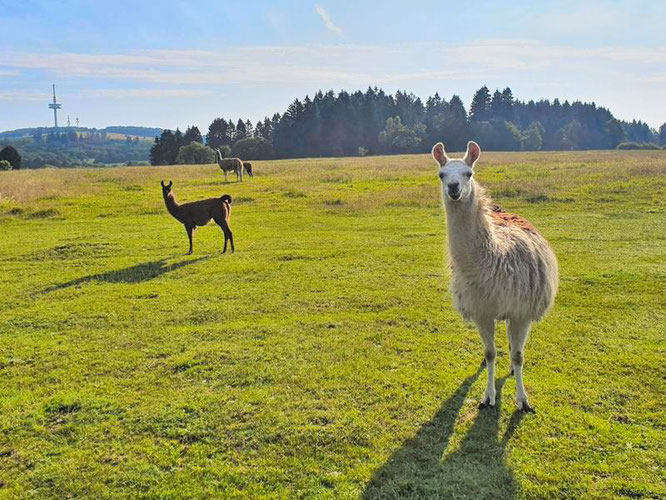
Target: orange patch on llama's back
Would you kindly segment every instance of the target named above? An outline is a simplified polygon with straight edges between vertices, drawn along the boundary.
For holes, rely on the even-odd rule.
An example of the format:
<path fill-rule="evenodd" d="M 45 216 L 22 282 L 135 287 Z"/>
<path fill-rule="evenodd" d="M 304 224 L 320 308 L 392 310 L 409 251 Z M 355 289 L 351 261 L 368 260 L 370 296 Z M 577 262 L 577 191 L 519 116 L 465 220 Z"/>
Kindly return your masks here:
<path fill-rule="evenodd" d="M 535 227 L 527 220 L 515 214 L 508 213 L 503 210 L 497 205 L 493 205 L 489 213 L 496 225 L 507 227 L 510 226 L 516 226 L 526 231 L 537 231 Z"/>

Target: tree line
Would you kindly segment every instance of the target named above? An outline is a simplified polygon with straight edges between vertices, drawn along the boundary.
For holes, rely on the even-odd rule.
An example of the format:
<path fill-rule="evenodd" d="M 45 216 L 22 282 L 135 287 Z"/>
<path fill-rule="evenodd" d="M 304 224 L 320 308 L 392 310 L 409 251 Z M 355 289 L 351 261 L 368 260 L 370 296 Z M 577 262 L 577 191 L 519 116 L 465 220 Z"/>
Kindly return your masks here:
<path fill-rule="evenodd" d="M 250 159 L 291 158 L 313 156 L 341 156 L 427 152 L 436 141 L 445 140 L 449 150 L 463 150 L 469 139 L 478 141 L 488 150 L 562 150 L 630 148 L 651 148 L 666 144 L 666 123 L 657 131 L 640 121 L 629 122 L 616 119 L 609 110 L 594 103 L 575 102 L 545 99 L 525 102 L 515 99 L 510 87 L 492 92 L 484 85 L 475 93 L 468 111 L 457 94 L 446 100 L 436 93 L 424 102 L 413 94 L 401 91 L 391 95 L 376 87 L 370 87 L 364 92 L 318 92 L 311 98 L 295 99 L 283 114 L 277 113 L 253 125 L 249 120 L 216 118 L 210 125 L 206 137 L 206 145 L 211 148 L 220 148 L 224 154 Z M 176 164 L 180 147 L 189 145 L 192 139 L 203 145 L 204 140 L 196 127 L 191 127 L 185 133 L 165 131 L 156 139 L 151 152 L 151 164 Z"/>

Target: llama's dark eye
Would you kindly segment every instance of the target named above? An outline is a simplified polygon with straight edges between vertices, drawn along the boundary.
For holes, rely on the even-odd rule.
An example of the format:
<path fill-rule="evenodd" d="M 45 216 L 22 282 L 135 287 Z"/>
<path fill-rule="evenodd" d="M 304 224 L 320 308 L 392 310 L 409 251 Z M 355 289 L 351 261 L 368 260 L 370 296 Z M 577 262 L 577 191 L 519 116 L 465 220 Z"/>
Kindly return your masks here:
<path fill-rule="evenodd" d="M 444 173 L 443 172 L 439 172 L 438 177 L 439 175 L 440 180 L 443 180 L 444 176 Z"/>
<path fill-rule="evenodd" d="M 465 175 L 468 179 L 472 177 L 472 172 L 466 172 Z"/>

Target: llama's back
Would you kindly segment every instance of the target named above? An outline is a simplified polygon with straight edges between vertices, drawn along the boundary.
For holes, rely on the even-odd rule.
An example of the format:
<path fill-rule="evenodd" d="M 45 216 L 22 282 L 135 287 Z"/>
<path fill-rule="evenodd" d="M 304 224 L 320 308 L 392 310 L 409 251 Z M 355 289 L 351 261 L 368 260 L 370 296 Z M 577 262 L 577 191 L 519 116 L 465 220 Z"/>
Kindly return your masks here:
<path fill-rule="evenodd" d="M 221 198 L 212 198 L 185 203 L 181 205 L 181 210 L 184 216 L 191 222 L 199 226 L 206 225 L 212 218 L 217 217 L 227 218 L 227 214 L 225 209 L 224 202 Z"/>
<path fill-rule="evenodd" d="M 242 168 L 243 161 L 238 158 L 224 158 L 222 159 L 218 159 L 218 164 L 222 170 L 232 170 Z"/>
<path fill-rule="evenodd" d="M 554 252 L 543 236 L 530 224 L 522 218 L 513 219 L 514 223 L 504 223 L 489 214 L 489 223 L 493 238 L 487 240 L 480 249 L 474 266 L 458 267 L 453 263 L 452 289 L 456 306 L 462 315 L 469 319 L 489 314 L 498 319 L 506 319 L 510 317 L 519 317 L 535 321 L 540 320 L 552 306 L 558 287 L 558 265 Z"/>

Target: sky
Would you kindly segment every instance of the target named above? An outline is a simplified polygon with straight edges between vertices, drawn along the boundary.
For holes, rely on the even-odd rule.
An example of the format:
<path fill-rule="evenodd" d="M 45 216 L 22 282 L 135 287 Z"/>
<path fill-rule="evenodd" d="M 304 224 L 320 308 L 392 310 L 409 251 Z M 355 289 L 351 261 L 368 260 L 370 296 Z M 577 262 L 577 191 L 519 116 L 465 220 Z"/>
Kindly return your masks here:
<path fill-rule="evenodd" d="M 352 91 L 376 85 L 391 93 L 403 89 L 424 99 L 437 92 L 444 98 L 459 94 L 468 108 L 475 90 L 485 84 L 492 90 L 509 86 L 518 100 L 549 98 L 591 101 L 608 108 L 617 118 L 642 120 L 656 128 L 666 121 L 666 2 L 661 0 L 523 1 L 468 0 L 464 1 L 287 1 L 176 0 L 146 1 L 0 0 L 0 130 L 52 125 L 51 86 L 54 82 L 62 109 L 58 117 L 61 125 L 79 118 L 81 126 L 140 125 L 174 129 L 197 125 L 204 134 L 214 117 L 258 120 L 284 110 L 294 99 L 331 89 Z"/>

